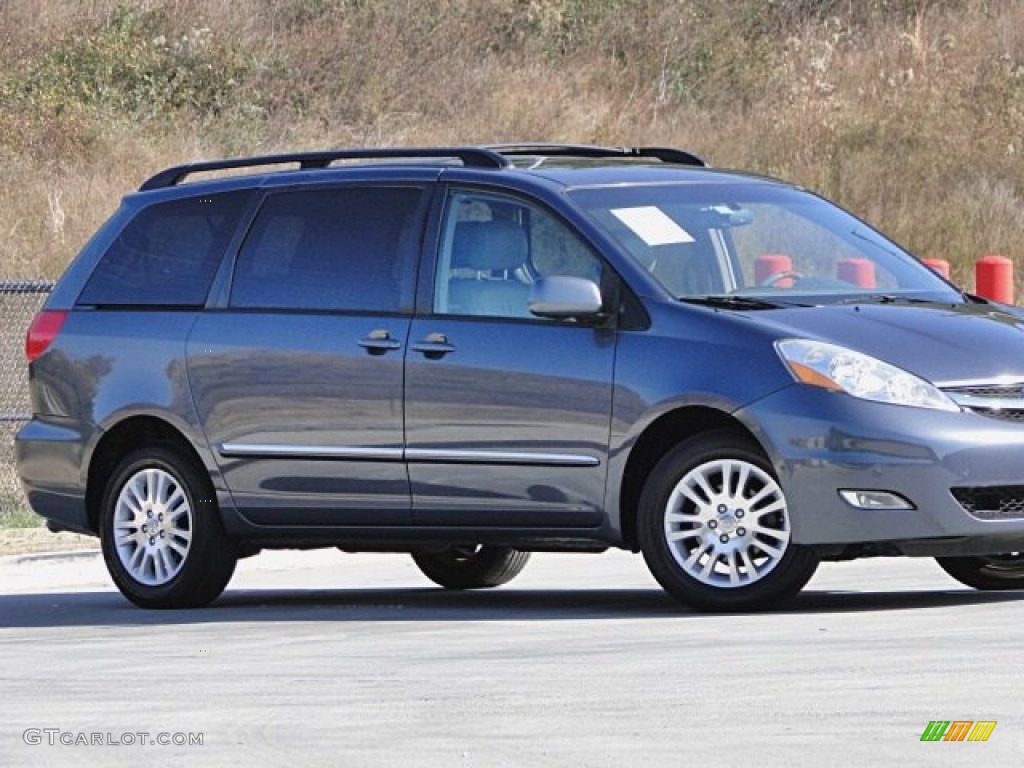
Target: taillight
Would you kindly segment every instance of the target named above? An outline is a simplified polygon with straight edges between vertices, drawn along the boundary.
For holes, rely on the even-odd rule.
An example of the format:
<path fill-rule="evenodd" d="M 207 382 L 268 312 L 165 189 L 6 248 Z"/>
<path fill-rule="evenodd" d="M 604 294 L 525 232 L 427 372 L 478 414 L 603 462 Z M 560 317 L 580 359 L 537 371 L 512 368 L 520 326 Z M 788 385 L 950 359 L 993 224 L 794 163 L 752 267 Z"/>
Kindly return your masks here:
<path fill-rule="evenodd" d="M 59 311 L 45 310 L 37 313 L 28 330 L 26 337 L 25 349 L 27 360 L 31 363 L 45 352 L 55 339 L 68 315 L 68 311 Z"/>

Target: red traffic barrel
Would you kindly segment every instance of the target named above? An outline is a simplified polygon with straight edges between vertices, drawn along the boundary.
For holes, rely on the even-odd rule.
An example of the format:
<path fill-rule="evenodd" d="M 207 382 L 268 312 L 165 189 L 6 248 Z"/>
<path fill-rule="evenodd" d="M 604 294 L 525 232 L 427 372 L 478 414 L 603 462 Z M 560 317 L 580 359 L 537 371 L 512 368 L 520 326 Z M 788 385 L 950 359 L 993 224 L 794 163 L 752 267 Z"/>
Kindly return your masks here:
<path fill-rule="evenodd" d="M 756 283 L 760 285 L 773 276 L 793 271 L 792 260 L 788 254 L 764 254 L 757 257 L 754 266 L 754 278 Z M 788 279 L 776 281 L 775 285 L 783 287 L 791 287 L 792 281 Z"/>
<path fill-rule="evenodd" d="M 837 261 L 837 278 L 862 288 L 874 288 L 876 284 L 874 265 L 870 260 L 861 258 L 848 258 Z"/>
<path fill-rule="evenodd" d="M 976 263 L 976 293 L 980 296 L 987 299 L 1008 304 L 1012 304 L 1014 300 L 1013 275 L 1013 265 L 1011 259 L 998 255 L 987 255 L 980 258 Z"/>
<path fill-rule="evenodd" d="M 921 262 L 946 279 L 950 279 L 950 265 L 948 261 L 944 259 L 934 258 L 924 258 Z"/>

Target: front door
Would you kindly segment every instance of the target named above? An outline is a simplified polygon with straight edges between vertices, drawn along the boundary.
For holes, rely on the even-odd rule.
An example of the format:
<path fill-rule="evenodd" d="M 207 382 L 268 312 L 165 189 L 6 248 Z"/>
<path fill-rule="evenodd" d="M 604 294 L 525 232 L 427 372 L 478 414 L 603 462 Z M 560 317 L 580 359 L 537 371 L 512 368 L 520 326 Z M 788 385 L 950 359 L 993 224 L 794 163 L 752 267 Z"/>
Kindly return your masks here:
<path fill-rule="evenodd" d="M 451 191 L 446 201 L 433 289 L 433 311 L 413 320 L 406 357 L 406 455 L 412 488 L 414 521 L 421 525 L 512 527 L 593 527 L 601 524 L 608 455 L 615 330 L 533 317 L 526 308 L 530 282 L 540 275 L 567 274 L 601 280 L 603 264 L 561 220 L 538 206 L 510 197 L 470 191 Z"/>

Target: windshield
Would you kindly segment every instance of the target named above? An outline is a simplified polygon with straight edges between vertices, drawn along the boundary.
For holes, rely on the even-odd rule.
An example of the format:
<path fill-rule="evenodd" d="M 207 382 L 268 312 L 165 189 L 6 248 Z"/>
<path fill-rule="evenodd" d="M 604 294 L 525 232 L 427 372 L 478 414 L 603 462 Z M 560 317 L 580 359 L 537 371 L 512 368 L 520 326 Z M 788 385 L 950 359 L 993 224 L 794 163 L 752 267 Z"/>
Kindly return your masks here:
<path fill-rule="evenodd" d="M 706 299 L 710 297 L 755 297 L 762 300 L 801 303 L 829 303 L 849 300 L 856 297 L 961 302 L 963 297 L 929 269 L 886 238 L 856 218 L 815 195 L 794 188 L 758 183 L 644 185 L 577 189 L 571 192 L 573 199 L 672 295 L 682 299 Z"/>

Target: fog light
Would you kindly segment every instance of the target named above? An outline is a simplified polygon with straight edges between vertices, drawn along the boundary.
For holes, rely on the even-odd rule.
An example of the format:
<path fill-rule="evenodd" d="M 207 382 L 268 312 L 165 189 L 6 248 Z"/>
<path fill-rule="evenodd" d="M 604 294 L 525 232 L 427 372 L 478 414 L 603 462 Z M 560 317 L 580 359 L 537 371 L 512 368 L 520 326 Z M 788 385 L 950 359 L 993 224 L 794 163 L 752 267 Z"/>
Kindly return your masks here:
<path fill-rule="evenodd" d="M 855 508 L 869 510 L 911 510 L 916 508 L 911 502 L 898 494 L 886 491 L 872 490 L 844 490 L 840 489 L 839 494 L 844 501 Z"/>

